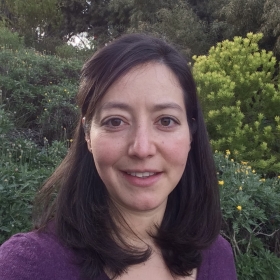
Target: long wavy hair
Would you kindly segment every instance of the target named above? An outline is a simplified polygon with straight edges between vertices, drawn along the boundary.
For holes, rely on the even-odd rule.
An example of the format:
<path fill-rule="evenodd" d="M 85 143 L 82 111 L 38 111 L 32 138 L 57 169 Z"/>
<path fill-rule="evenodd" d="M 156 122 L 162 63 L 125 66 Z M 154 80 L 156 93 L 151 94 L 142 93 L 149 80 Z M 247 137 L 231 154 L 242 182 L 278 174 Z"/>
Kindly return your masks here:
<path fill-rule="evenodd" d="M 36 200 L 34 227 L 43 230 L 50 220 L 54 220 L 56 233 L 63 244 L 76 252 L 83 275 L 90 279 L 97 277 L 106 270 L 116 277 L 120 275 L 131 265 L 143 262 L 149 258 L 151 250 L 140 250 L 127 244 L 120 234 L 116 222 L 121 220 L 120 214 L 113 218 L 110 200 L 106 187 L 97 172 L 92 155 L 88 150 L 85 135 L 88 126 L 82 124 L 82 117 L 91 120 L 95 113 L 97 104 L 114 82 L 136 66 L 151 62 L 161 63 L 168 67 L 177 77 L 183 90 L 188 122 L 192 137 L 191 147 L 184 172 L 178 184 L 168 197 L 166 209 L 162 222 L 158 227 L 157 233 L 153 237 L 155 242 L 161 250 L 164 261 L 172 274 L 183 276 L 190 275 L 192 270 L 200 266 L 202 259 L 202 251 L 209 247 L 217 237 L 220 231 L 221 217 L 219 194 L 215 167 L 207 133 L 196 91 L 196 86 L 188 62 L 180 52 L 163 40 L 142 34 L 133 34 L 120 37 L 98 51 L 85 63 L 82 69 L 80 86 L 77 98 L 77 102 L 80 109 L 80 115 L 71 147 L 66 157 L 40 190 Z"/>

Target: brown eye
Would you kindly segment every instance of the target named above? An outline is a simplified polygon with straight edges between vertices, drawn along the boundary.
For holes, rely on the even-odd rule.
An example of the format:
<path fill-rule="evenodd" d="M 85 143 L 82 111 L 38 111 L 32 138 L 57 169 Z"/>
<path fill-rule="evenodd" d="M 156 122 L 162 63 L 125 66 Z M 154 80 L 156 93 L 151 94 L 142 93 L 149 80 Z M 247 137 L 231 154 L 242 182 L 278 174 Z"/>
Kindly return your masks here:
<path fill-rule="evenodd" d="M 116 119 L 112 119 L 109 121 L 112 126 L 116 127 L 121 125 L 122 121 L 121 119 L 115 118 Z"/>
<path fill-rule="evenodd" d="M 169 126 L 173 123 L 171 122 L 174 122 L 171 118 L 167 117 L 165 117 L 161 119 L 160 122 L 162 126 Z"/>

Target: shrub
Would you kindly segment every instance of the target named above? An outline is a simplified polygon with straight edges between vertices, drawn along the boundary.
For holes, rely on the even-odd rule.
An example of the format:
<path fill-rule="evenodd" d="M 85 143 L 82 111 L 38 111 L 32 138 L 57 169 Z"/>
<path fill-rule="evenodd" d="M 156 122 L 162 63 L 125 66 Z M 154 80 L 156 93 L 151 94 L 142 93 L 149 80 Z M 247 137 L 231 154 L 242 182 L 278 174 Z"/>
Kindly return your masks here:
<path fill-rule="evenodd" d="M 14 112 L 15 118 L 14 123 L 17 128 L 27 128 L 34 129 L 41 132 L 41 142 L 44 136 L 51 140 L 62 140 L 64 136 L 64 127 L 68 134 L 72 131 L 76 117 L 77 108 L 73 105 L 78 86 L 80 69 L 82 65 L 82 61 L 75 59 L 63 59 L 53 56 L 41 54 L 32 50 L 24 49 L 14 51 L 9 49 L 2 49 L 0 52 L 0 82 L 2 93 L 2 98 L 7 111 Z M 71 135 L 67 134 L 67 139 Z"/>
<path fill-rule="evenodd" d="M 194 67 L 194 74 L 198 87 L 199 94 L 203 107 L 212 146 L 214 150 L 224 150 L 229 149 L 233 152 L 233 156 L 239 161 L 250 161 L 251 165 L 261 172 L 266 173 L 270 172 L 275 175 L 280 171 L 280 122 L 279 111 L 280 105 L 279 76 L 276 75 L 276 61 L 271 52 L 267 52 L 258 48 L 258 41 L 262 38 L 262 34 L 256 34 L 248 33 L 247 38 L 235 37 L 233 41 L 223 41 L 210 49 L 208 56 L 204 56 L 194 57 L 195 62 Z"/>
<path fill-rule="evenodd" d="M 7 48 L 15 50 L 22 48 L 24 44 L 23 45 L 23 40 L 20 36 L 19 38 L 19 34 L 15 32 L 11 32 L 8 28 L 4 27 L 1 27 L 1 24 L 0 26 L 0 46 L 2 49 Z"/>
<path fill-rule="evenodd" d="M 84 48 L 82 49 L 75 46 L 69 45 L 65 43 L 63 45 L 59 46 L 56 47 L 56 55 L 62 58 L 69 59 L 75 58 L 80 59 L 85 61 L 86 60 L 92 55 L 94 50 L 89 48 Z"/>
<path fill-rule="evenodd" d="M 67 146 L 66 142 L 54 142 L 52 146 L 48 145 L 46 140 L 44 147 L 39 147 L 31 141 L 22 137 L 16 138 L 10 137 L 13 135 L 14 127 L 10 114 L 4 111 L 3 106 L 0 109 L 0 151 L 1 155 L 0 170 L 0 245 L 14 233 L 31 230 L 31 220 L 32 202 L 36 192 L 46 178 L 50 176 L 54 169 L 60 162 L 65 155 L 67 150 Z"/>
<path fill-rule="evenodd" d="M 69 58 L 76 57 L 78 50 L 78 49 L 71 45 L 63 44 L 65 45 L 57 46 L 55 50 L 56 50 L 56 53 L 59 57 L 68 59 Z"/>
<path fill-rule="evenodd" d="M 5 106 L 1 105 L 0 106 L 0 136 L 3 137 L 13 126 L 13 124 L 10 118 L 11 118 L 10 114 L 9 112 L 5 112 L 3 108 Z M 0 90 L 0 94 L 2 94 L 1 92 Z"/>
<path fill-rule="evenodd" d="M 238 279 L 243 280 L 280 279 L 280 231 L 280 178 L 269 179 L 261 178 L 247 162 L 235 163 L 230 157 L 229 149 L 224 156 L 218 153 L 215 154 L 216 165 L 218 170 L 223 218 L 222 235 L 229 240 L 233 248 L 236 261 L 238 275 Z"/>

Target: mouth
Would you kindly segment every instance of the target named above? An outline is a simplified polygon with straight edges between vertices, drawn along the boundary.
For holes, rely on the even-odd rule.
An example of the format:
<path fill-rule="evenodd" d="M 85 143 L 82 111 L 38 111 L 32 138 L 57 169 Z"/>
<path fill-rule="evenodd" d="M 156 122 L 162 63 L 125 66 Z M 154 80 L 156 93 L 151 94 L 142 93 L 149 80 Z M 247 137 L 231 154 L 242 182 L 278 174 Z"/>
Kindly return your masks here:
<path fill-rule="evenodd" d="M 147 178 L 156 174 L 158 173 L 154 172 L 126 172 L 126 174 L 136 177 L 141 178 Z"/>
<path fill-rule="evenodd" d="M 148 170 L 142 169 L 141 171 L 139 170 L 126 170 L 122 171 L 123 175 L 125 179 L 130 185 L 138 187 L 151 187 L 153 186 L 162 178 L 162 174 L 163 172 L 156 170 Z"/>

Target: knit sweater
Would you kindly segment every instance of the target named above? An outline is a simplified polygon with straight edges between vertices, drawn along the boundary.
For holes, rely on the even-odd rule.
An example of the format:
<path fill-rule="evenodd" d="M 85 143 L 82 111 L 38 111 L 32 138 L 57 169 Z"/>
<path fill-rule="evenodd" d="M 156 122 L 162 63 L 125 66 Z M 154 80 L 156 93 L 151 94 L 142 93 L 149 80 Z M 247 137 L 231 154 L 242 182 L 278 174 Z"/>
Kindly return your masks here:
<path fill-rule="evenodd" d="M 77 263 L 77 259 L 73 251 L 63 246 L 53 232 L 39 232 L 33 231 L 33 232 L 17 234 L 13 236 L 0 247 L 0 280 L 65 280 L 86 280 L 79 275 L 81 270 Z M 212 246 L 203 252 L 203 260 L 201 265 L 198 269 L 197 280 L 237 280 L 232 250 L 228 242 L 223 237 L 219 236 Z M 106 274 L 102 273 L 96 280 L 110 280 Z"/>

